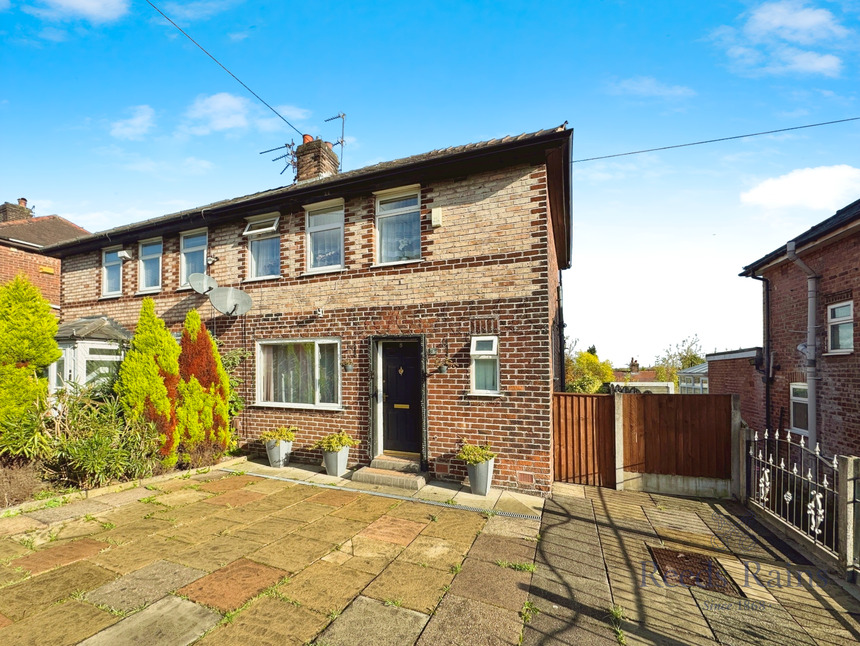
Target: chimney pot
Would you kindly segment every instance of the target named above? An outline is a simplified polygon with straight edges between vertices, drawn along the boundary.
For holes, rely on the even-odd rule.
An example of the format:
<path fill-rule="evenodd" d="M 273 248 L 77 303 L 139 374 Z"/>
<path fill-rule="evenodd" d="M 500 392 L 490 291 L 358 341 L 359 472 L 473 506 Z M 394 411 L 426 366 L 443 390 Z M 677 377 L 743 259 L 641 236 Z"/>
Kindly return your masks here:
<path fill-rule="evenodd" d="M 333 150 L 333 143 L 331 142 L 325 142 L 325 143 L 329 150 Z"/>
<path fill-rule="evenodd" d="M 313 136 L 308 134 L 304 134 L 303 137 L 303 144 L 306 144 L 311 142 L 314 140 Z"/>
<path fill-rule="evenodd" d="M 18 198 L 18 202 L 19 206 L 27 208 L 27 199 L 22 197 L 20 198 Z"/>

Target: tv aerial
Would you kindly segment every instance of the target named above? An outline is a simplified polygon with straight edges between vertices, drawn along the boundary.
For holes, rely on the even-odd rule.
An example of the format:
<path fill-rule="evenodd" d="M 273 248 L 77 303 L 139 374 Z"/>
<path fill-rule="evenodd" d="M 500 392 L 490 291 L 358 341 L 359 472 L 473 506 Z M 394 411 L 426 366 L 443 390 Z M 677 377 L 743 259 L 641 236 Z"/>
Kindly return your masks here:
<path fill-rule="evenodd" d="M 326 123 L 338 119 L 342 119 L 342 129 L 340 138 L 333 143 L 340 145 L 340 158 L 339 171 L 342 172 L 343 168 L 343 159 L 345 140 L 345 120 L 346 116 L 344 112 L 339 112 L 337 115 L 324 120 Z"/>
<path fill-rule="evenodd" d="M 218 287 L 213 289 L 209 293 L 209 298 L 212 305 L 216 310 L 228 316 L 239 316 L 245 314 L 252 308 L 252 297 L 242 290 L 230 287 Z"/>
<path fill-rule="evenodd" d="M 286 150 L 286 153 L 277 157 L 272 159 L 273 163 L 275 161 L 284 160 L 285 165 L 279 174 L 283 174 L 288 168 L 295 168 L 296 164 L 295 151 L 295 143 L 291 139 L 291 142 L 275 148 L 260 152 L 260 154 L 265 154 L 281 150 Z"/>

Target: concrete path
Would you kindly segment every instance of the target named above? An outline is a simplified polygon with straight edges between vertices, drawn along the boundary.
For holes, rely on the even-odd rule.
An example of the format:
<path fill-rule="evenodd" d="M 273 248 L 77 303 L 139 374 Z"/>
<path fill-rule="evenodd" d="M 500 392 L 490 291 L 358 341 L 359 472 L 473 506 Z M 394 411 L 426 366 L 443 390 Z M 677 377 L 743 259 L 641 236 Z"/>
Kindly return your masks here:
<path fill-rule="evenodd" d="M 732 502 L 690 499 L 558 484 L 544 511 L 529 599 L 540 612 L 524 627 L 523 644 L 553 646 L 559 644 L 656 644 L 672 646 L 695 644 L 780 645 L 853 644 L 860 642 L 860 603 L 833 579 L 773 535 L 740 506 Z M 696 553 L 712 556 L 719 565 L 712 577 L 731 581 L 739 596 L 732 596 L 666 581 L 657 569 L 651 548 L 668 548 L 673 553 Z"/>

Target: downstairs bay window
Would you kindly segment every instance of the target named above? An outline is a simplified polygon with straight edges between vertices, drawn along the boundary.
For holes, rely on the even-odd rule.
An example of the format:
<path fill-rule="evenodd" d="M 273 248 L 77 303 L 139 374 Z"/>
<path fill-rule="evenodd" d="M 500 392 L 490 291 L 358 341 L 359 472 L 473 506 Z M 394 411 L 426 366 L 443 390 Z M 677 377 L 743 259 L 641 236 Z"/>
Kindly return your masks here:
<path fill-rule="evenodd" d="M 340 408 L 339 368 L 340 364 L 340 345 L 338 339 L 302 339 L 302 340 L 258 342 L 257 359 L 257 405 L 312 408 Z"/>

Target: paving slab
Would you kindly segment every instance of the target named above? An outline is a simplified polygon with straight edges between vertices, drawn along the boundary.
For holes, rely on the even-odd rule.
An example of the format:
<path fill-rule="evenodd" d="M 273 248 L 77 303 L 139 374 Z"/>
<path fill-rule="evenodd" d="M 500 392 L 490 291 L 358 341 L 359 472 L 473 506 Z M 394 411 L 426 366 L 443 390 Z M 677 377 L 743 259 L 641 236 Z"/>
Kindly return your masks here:
<path fill-rule="evenodd" d="M 159 504 L 169 507 L 180 507 L 205 500 L 215 495 L 209 492 L 193 490 L 194 489 L 182 489 L 158 496 L 157 500 Z"/>
<path fill-rule="evenodd" d="M 242 540 L 252 541 L 260 544 L 265 545 L 282 539 L 296 530 L 304 526 L 304 523 L 284 518 L 266 517 L 249 525 L 239 526 L 227 531 L 226 534 Z"/>
<path fill-rule="evenodd" d="M 29 572 L 19 567 L 15 567 L 7 565 L 0 566 L 0 588 L 3 588 L 27 578 L 30 576 Z"/>
<path fill-rule="evenodd" d="M 347 554 L 351 557 L 343 562 L 344 567 L 356 569 L 373 574 L 379 574 L 405 549 L 401 545 L 368 537 L 359 535 L 339 546 L 339 552 Z"/>
<path fill-rule="evenodd" d="M 47 606 L 74 593 L 88 592 L 114 579 L 117 575 L 87 561 L 79 561 L 2 589 L 0 593 L 0 612 L 12 620 L 17 621 L 40 612 Z"/>
<path fill-rule="evenodd" d="M 431 518 L 438 515 L 440 507 L 419 502 L 410 502 L 404 501 L 387 512 L 387 515 L 416 522 L 425 523 L 431 522 Z"/>
<path fill-rule="evenodd" d="M 353 569 L 346 568 L 321 560 L 313 564 L 288 581 L 278 586 L 278 590 L 291 600 L 299 603 L 303 606 L 325 615 L 334 612 L 341 612 L 373 579 L 375 575 Z"/>
<path fill-rule="evenodd" d="M 227 476 L 205 483 L 200 486 L 200 490 L 215 493 L 222 493 L 241 489 L 250 484 L 259 481 L 261 478 L 247 475 L 239 476 Z"/>
<path fill-rule="evenodd" d="M 308 502 L 335 507 L 341 507 L 357 500 L 362 494 L 351 491 L 336 489 L 322 489 L 321 491 L 308 498 Z"/>
<path fill-rule="evenodd" d="M 462 545 L 433 537 L 419 536 L 410 543 L 397 558 L 399 560 L 433 568 L 450 571 L 462 563 L 466 550 Z"/>
<path fill-rule="evenodd" d="M 334 549 L 335 544 L 297 535 L 291 535 L 281 540 L 271 543 L 254 551 L 247 552 L 248 558 L 292 574 L 300 571 Z"/>
<path fill-rule="evenodd" d="M 537 542 L 519 538 L 514 538 L 482 533 L 476 539 L 469 552 L 469 557 L 494 563 L 499 560 L 517 563 L 534 563 Z"/>
<path fill-rule="evenodd" d="M 21 556 L 30 552 L 30 549 L 16 541 L 8 538 L 0 539 L 0 563 L 5 563 L 14 558 Z"/>
<path fill-rule="evenodd" d="M 258 478 L 255 482 L 250 482 L 247 486 L 250 490 L 268 495 L 281 492 L 287 489 L 298 486 L 294 483 L 268 478 Z"/>
<path fill-rule="evenodd" d="M 169 508 L 159 509 L 153 517 L 162 520 L 169 519 L 173 525 L 179 527 L 195 523 L 205 519 L 213 517 L 220 512 L 223 511 L 220 507 L 207 504 L 203 502 L 197 502 L 177 508 Z"/>
<path fill-rule="evenodd" d="M 218 535 L 227 534 L 232 530 L 242 527 L 241 523 L 221 518 L 214 517 L 202 519 L 192 523 L 176 526 L 171 526 L 158 532 L 157 536 L 179 541 L 189 544 L 198 544 L 210 540 Z"/>
<path fill-rule="evenodd" d="M 191 568 L 160 560 L 115 580 L 88 593 L 85 599 L 93 604 L 125 612 L 153 603 L 168 594 L 206 575 L 205 571 Z"/>
<path fill-rule="evenodd" d="M 434 514 L 437 520 L 430 523 L 422 530 L 422 534 L 440 538 L 470 546 L 486 523 L 486 519 L 479 514 L 473 512 L 453 510 L 441 508 Z"/>
<path fill-rule="evenodd" d="M 294 535 L 310 538 L 324 542 L 335 544 L 339 544 L 351 538 L 364 529 L 366 525 L 362 522 L 348 519 L 331 516 L 327 516 L 311 523 L 305 525 L 293 531 Z"/>
<path fill-rule="evenodd" d="M 244 558 L 240 558 L 226 566 L 192 582 L 177 591 L 180 596 L 184 596 L 193 601 L 227 612 L 234 610 L 265 589 L 272 586 L 286 576 L 286 572 Z"/>
<path fill-rule="evenodd" d="M 453 577 L 451 573 L 431 568 L 426 568 L 410 563 L 394 561 L 365 588 L 363 594 L 380 601 L 393 603 L 419 612 L 432 613 Z"/>
<path fill-rule="evenodd" d="M 418 522 L 386 515 L 384 515 L 371 523 L 361 530 L 361 535 L 367 537 L 390 542 L 405 546 L 410 544 L 419 534 L 426 527 L 426 523 Z"/>
<path fill-rule="evenodd" d="M 360 595 L 350 605 L 320 636 L 316 643 L 331 646 L 355 646 L 359 635 L 362 646 L 403 646 L 415 643 L 429 619 L 428 615 L 405 608 L 393 606 L 386 606 L 381 602 Z M 436 642 L 441 645 L 446 642 Z"/>
<path fill-rule="evenodd" d="M 531 573 L 498 566 L 496 564 L 467 557 L 463 564 L 462 569 L 456 577 L 451 587 L 451 593 L 456 595 L 518 612 L 528 598 Z"/>
<path fill-rule="evenodd" d="M 169 559 L 187 566 L 212 572 L 245 555 L 259 544 L 228 536 L 219 536 L 199 544 L 189 547 Z"/>
<path fill-rule="evenodd" d="M 536 541 L 540 533 L 541 521 L 501 516 L 491 516 L 486 522 L 481 533 L 518 538 L 523 538 Z"/>
<path fill-rule="evenodd" d="M 362 495 L 359 498 L 331 514 L 333 516 L 346 518 L 367 523 L 373 522 L 401 504 L 399 501 L 383 497 L 368 495 Z"/>
<path fill-rule="evenodd" d="M 306 502 L 297 502 L 292 505 L 272 514 L 273 516 L 306 522 L 312 522 L 321 518 L 337 510 L 335 507 Z"/>
<path fill-rule="evenodd" d="M 95 498 L 72 502 L 61 506 L 30 512 L 25 515 L 29 517 L 49 525 L 66 520 L 84 516 L 88 514 L 95 515 L 110 510 L 111 506 L 100 501 Z"/>
<path fill-rule="evenodd" d="M 22 534 L 28 531 L 46 528 L 47 524 L 26 515 L 19 515 L 14 517 L 0 518 L 0 537 Z"/>
<path fill-rule="evenodd" d="M 471 489 L 465 486 L 453 497 L 455 504 L 480 509 L 493 509 L 502 495 L 502 490 L 498 489 L 490 489 L 486 495 L 482 496 L 471 493 Z"/>
<path fill-rule="evenodd" d="M 119 507 L 152 495 L 151 492 L 142 487 L 135 486 L 131 488 L 98 496 L 97 500 L 101 503 L 109 506 L 113 508 Z"/>
<path fill-rule="evenodd" d="M 311 642 L 316 635 L 325 627 L 329 620 L 315 612 L 280 599 L 269 597 L 262 597 L 255 600 L 229 623 L 220 626 L 198 642 L 199 646 L 300 646 Z"/>
<path fill-rule="evenodd" d="M 126 574 L 159 560 L 176 556 L 180 552 L 188 548 L 188 544 L 178 541 L 173 541 L 161 536 L 152 536 L 143 541 L 115 546 L 88 559 L 94 563 L 120 574 Z"/>
<path fill-rule="evenodd" d="M 206 504 L 219 505 L 232 508 L 239 507 L 259 500 L 265 497 L 265 494 L 243 489 L 238 489 L 225 492 L 208 498 L 204 501 Z"/>
<path fill-rule="evenodd" d="M 461 484 L 455 483 L 434 481 L 417 491 L 412 497 L 417 500 L 430 500 L 436 502 L 445 502 L 453 499 L 463 488 Z"/>
<path fill-rule="evenodd" d="M 13 567 L 19 567 L 30 572 L 34 576 L 52 569 L 91 557 L 102 551 L 110 548 L 110 544 L 100 541 L 84 538 L 39 550 L 30 554 L 11 560 L 9 565 Z"/>
<path fill-rule="evenodd" d="M 418 646 L 459 645 L 479 645 L 498 646 L 519 644 L 522 623 L 516 611 L 505 610 L 471 599 L 460 597 L 449 592 L 441 602 L 417 642 Z"/>
<path fill-rule="evenodd" d="M 172 527 L 172 523 L 168 521 L 154 518 L 142 518 L 131 522 L 116 522 L 116 527 L 98 535 L 98 538 L 113 544 L 121 544 L 144 539 L 163 530 Z M 150 506 L 150 512 L 157 511 Z"/>
<path fill-rule="evenodd" d="M 544 499 L 538 496 L 528 495 L 510 491 L 503 491 L 493 508 L 493 510 L 526 515 L 540 516 L 542 512 L 544 504 Z"/>
<path fill-rule="evenodd" d="M 0 639 L 5 644 L 20 646 L 68 646 L 76 644 L 103 629 L 119 621 L 119 617 L 114 616 L 89 604 L 74 600 L 70 600 L 63 603 L 49 607 L 42 612 L 28 617 L 0 631 Z"/>
<path fill-rule="evenodd" d="M 116 646 L 120 644 L 124 646 L 186 646 L 217 624 L 221 617 L 217 612 L 178 597 L 168 596 L 139 612 L 134 614 L 111 626 L 82 642 L 79 646 Z"/>

